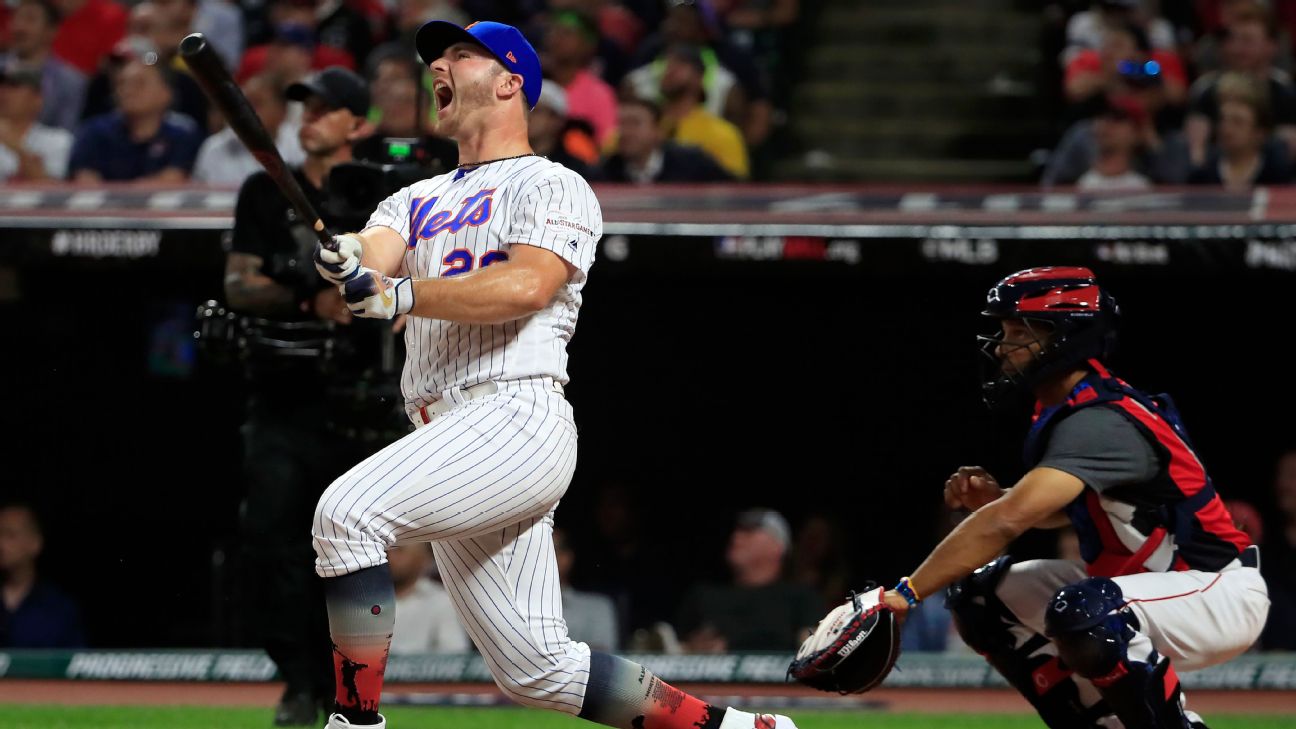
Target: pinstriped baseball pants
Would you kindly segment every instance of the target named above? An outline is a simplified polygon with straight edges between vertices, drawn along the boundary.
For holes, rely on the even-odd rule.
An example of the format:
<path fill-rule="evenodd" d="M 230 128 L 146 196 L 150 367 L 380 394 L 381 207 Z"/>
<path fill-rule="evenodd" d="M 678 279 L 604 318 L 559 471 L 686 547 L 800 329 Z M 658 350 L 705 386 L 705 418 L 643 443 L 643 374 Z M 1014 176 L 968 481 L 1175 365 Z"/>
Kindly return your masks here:
<path fill-rule="evenodd" d="M 589 671 L 589 647 L 569 639 L 563 618 L 552 535 L 554 509 L 570 483 L 576 461 L 577 437 L 568 402 L 546 382 L 536 379 L 500 383 L 497 393 L 464 402 L 354 467 L 328 487 L 318 503 L 312 528 L 319 576 L 332 578 L 384 563 L 386 546 L 431 541 L 441 576 L 460 619 L 505 695 L 520 704 L 575 714 L 581 710 Z"/>

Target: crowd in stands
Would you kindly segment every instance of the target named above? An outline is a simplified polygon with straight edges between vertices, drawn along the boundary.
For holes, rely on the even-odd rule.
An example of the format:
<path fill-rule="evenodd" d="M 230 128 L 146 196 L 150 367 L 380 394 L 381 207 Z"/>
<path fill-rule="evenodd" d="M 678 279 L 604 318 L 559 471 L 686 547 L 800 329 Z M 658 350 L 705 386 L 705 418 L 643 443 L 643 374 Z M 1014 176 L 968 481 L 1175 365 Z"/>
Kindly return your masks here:
<path fill-rule="evenodd" d="M 359 159 L 388 162 L 383 137 L 426 137 L 432 158 L 451 168 L 458 160 L 454 143 L 430 136 L 435 113 L 429 76 L 414 50 L 414 32 L 429 20 L 495 20 L 518 25 L 541 54 L 546 76 L 542 106 L 532 118 L 535 149 L 595 180 L 638 182 L 747 180 L 765 149 L 776 115 L 771 87 L 777 78 L 785 34 L 798 17 L 798 0 L 136 0 L 13 0 L 0 6 L 0 183 L 46 180 L 176 183 L 187 181 L 234 186 L 257 168 L 202 92 L 177 51 L 179 41 L 193 31 L 206 34 L 291 164 L 301 161 L 299 105 L 284 101 L 284 89 L 313 72 L 338 65 L 361 74 L 370 85 L 369 140 L 356 146 Z"/>
<path fill-rule="evenodd" d="M 729 576 L 668 589 L 657 575 L 661 548 L 645 538 L 633 495 L 624 484 L 609 482 L 596 493 L 595 531 L 584 535 L 579 552 L 564 529 L 555 529 L 554 541 L 565 620 L 572 637 L 597 649 L 681 653 L 723 653 L 733 651 L 793 651 L 827 611 L 841 602 L 852 588 L 863 587 L 847 565 L 851 562 L 839 519 L 825 513 L 808 513 L 793 526 L 778 510 L 754 507 L 736 514 L 722 559 Z M 76 602 L 40 572 L 39 562 L 46 540 L 35 510 L 25 503 L 0 505 L 0 648 L 77 648 L 87 645 Z M 1238 499 L 1225 502 L 1234 521 L 1262 550 L 1261 569 L 1267 580 L 1272 607 L 1264 634 L 1254 650 L 1296 651 L 1296 447 L 1280 452 L 1272 472 L 1272 511 Z M 397 595 L 397 618 L 391 651 L 396 654 L 461 653 L 473 648 L 438 577 L 432 550 L 427 544 L 394 547 L 387 551 Z M 904 651 L 966 652 L 940 599 L 925 601 L 905 622 L 901 642 Z M 1080 560 L 1075 532 L 1068 528 L 1057 531 L 1056 558 Z M 933 535 L 938 538 L 952 530 L 964 514 L 942 508 Z M 715 555 L 697 555 L 705 562 Z"/>
<path fill-rule="evenodd" d="M 1234 190 L 1291 183 L 1296 172 L 1296 84 L 1292 77 L 1292 39 L 1296 30 L 1296 2 L 1285 0 L 1204 0 L 1159 4 L 1152 0 L 1095 0 L 1091 2 L 1054 2 L 1049 9 L 1055 31 L 1045 45 L 1047 58 L 1056 58 L 1061 135 L 1042 172 L 1043 186 L 1074 185 L 1083 190 L 1135 190 L 1157 185 L 1197 185 Z"/>

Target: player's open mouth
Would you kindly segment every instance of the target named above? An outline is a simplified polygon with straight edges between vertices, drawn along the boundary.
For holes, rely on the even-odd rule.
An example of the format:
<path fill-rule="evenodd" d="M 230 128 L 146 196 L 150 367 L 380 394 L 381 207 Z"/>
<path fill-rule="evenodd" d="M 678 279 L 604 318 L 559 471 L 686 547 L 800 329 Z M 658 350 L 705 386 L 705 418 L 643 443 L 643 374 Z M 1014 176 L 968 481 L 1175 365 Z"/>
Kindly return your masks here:
<path fill-rule="evenodd" d="M 454 91 L 445 82 L 437 80 L 433 86 L 433 90 L 437 111 L 442 112 L 453 102 Z"/>

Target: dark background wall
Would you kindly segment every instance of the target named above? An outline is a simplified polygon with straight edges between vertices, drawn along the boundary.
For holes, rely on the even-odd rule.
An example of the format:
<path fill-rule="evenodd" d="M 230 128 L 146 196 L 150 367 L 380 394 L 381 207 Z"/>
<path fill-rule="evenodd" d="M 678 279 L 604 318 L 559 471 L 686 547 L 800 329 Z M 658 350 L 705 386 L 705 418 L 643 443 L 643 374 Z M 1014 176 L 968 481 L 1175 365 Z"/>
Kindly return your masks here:
<path fill-rule="evenodd" d="M 671 612 L 674 598 L 694 579 L 723 576 L 723 550 L 734 513 L 753 504 L 780 508 L 794 524 L 816 511 L 835 515 L 847 529 L 847 550 L 857 579 L 892 580 L 914 568 L 934 541 L 943 479 L 958 465 L 982 464 L 1008 483 L 1021 474 L 1017 453 L 1026 413 L 993 418 L 979 402 L 976 334 L 986 329 L 978 314 L 987 288 L 1008 271 L 992 267 L 938 267 L 904 274 L 870 272 L 868 263 L 847 270 L 798 263 L 746 263 L 665 273 L 603 263 L 595 267 L 571 354 L 571 399 L 581 431 L 580 463 L 557 518 L 578 547 L 583 574 L 607 580 L 597 523 L 602 495 L 615 484 L 630 496 L 632 523 L 648 553 L 645 578 L 658 585 L 655 612 Z M 82 601 L 94 646 L 218 645 L 241 640 L 230 602 L 237 564 L 213 569 L 213 554 L 227 553 L 235 537 L 242 490 L 238 469 L 241 390 L 236 380 L 197 367 L 186 374 L 162 344 L 183 341 L 192 307 L 219 288 L 219 270 L 170 278 L 109 266 L 24 271 L 21 298 L 0 305 L 6 340 L 3 370 L 4 495 L 31 498 L 41 509 L 49 535 L 45 571 Z M 1124 348 L 1114 368 L 1139 387 L 1174 394 L 1203 458 L 1224 495 L 1268 506 L 1271 463 L 1279 448 L 1293 442 L 1290 335 L 1290 277 L 1237 271 L 1190 273 L 1109 268 L 1098 273 L 1126 309 Z M 1022 553 L 1046 554 L 1052 543 L 1046 534 L 1023 541 Z"/>

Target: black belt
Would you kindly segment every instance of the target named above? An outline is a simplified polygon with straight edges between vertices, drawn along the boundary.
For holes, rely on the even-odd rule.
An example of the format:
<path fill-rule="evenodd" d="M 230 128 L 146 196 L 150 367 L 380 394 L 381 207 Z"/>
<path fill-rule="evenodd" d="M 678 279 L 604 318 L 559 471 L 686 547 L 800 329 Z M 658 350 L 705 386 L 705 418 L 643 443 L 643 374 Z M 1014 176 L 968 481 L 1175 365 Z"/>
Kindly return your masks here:
<path fill-rule="evenodd" d="M 1260 560 L 1259 549 L 1257 545 L 1252 545 L 1242 551 L 1238 558 L 1243 567 L 1259 568 Z"/>

